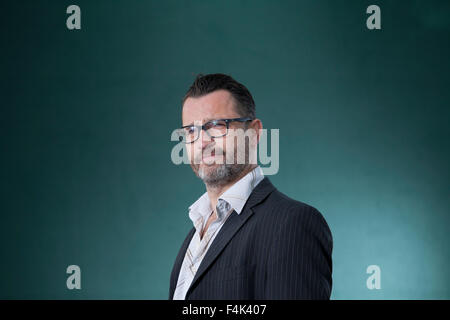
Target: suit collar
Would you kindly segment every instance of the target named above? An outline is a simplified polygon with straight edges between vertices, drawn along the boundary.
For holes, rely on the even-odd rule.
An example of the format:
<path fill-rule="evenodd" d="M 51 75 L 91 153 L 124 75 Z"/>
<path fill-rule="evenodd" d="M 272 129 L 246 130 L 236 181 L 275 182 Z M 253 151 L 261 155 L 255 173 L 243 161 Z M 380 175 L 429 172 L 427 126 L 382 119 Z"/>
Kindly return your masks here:
<path fill-rule="evenodd" d="M 250 195 L 240 214 L 233 210 L 229 217 L 224 224 L 206 253 L 198 269 L 186 294 L 186 299 L 189 294 L 196 285 L 201 277 L 206 271 L 225 247 L 235 234 L 251 216 L 253 213 L 253 208 L 264 200 L 275 188 L 268 177 L 264 177 L 262 181 L 256 186 Z M 181 267 L 181 263 L 177 268 L 176 272 L 178 274 Z M 183 256 L 184 256 L 187 246 L 183 250 Z M 192 238 L 193 234 L 191 231 L 192 235 L 189 237 Z"/>

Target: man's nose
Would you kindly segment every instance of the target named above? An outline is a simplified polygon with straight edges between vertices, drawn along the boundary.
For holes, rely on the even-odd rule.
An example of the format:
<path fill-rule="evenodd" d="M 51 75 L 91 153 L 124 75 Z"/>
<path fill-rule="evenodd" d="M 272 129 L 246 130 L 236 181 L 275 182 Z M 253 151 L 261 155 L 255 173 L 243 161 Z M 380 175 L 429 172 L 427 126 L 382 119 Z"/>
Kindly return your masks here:
<path fill-rule="evenodd" d="M 201 142 L 202 151 L 207 145 L 214 141 L 212 137 L 210 137 L 210 136 L 205 130 L 201 130 L 199 139 Z"/>

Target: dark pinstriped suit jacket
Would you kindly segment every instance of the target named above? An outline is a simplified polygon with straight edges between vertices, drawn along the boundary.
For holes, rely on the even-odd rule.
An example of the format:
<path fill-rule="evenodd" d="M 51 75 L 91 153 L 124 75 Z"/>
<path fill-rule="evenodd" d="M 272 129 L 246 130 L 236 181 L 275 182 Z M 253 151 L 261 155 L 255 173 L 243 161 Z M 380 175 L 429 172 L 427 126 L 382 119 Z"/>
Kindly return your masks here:
<path fill-rule="evenodd" d="M 333 243 L 331 231 L 321 213 L 313 207 L 299 201 L 293 200 L 277 190 L 266 176 L 253 190 L 240 214 L 232 212 L 217 235 L 204 257 L 186 295 L 186 300 L 221 299 L 329 299 L 332 287 L 332 253 Z M 172 299 L 183 259 L 188 246 L 195 232 L 195 228 L 192 228 L 183 243 L 174 264 L 170 281 L 169 299 Z"/>

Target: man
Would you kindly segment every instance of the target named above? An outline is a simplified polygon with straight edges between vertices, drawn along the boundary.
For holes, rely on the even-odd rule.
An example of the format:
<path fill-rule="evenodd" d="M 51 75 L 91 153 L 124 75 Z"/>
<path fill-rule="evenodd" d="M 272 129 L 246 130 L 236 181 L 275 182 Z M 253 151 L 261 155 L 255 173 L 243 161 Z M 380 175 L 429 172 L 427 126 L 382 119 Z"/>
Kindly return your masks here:
<path fill-rule="evenodd" d="M 262 126 L 261 121 L 255 117 L 255 102 L 246 87 L 224 74 L 198 75 L 184 98 L 182 108 L 182 126 L 179 130 L 180 138 L 186 145 L 186 149 L 193 171 L 206 185 L 206 192 L 189 207 L 189 217 L 194 225 L 186 237 L 176 258 L 171 275 L 169 299 L 329 299 L 332 286 L 332 237 L 329 227 L 320 212 L 312 206 L 288 197 L 275 188 L 255 161 L 250 161 L 256 152 Z M 252 133 L 245 139 L 244 152 L 241 145 L 228 143 L 248 132 Z M 243 153 L 245 161 L 237 161 Z"/>

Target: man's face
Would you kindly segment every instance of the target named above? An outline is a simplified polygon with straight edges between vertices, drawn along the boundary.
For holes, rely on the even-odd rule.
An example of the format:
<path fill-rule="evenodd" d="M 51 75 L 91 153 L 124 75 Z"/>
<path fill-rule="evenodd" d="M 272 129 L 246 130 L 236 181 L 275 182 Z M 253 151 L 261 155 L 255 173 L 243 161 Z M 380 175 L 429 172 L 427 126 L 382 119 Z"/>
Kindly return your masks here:
<path fill-rule="evenodd" d="M 190 160 L 190 164 L 195 174 L 201 178 L 205 183 L 212 186 L 230 182 L 244 170 L 248 167 L 248 164 L 241 164 L 237 163 L 237 155 L 238 143 L 233 143 L 233 150 L 228 150 L 229 153 L 233 153 L 234 157 L 234 163 L 227 163 L 227 138 L 233 139 L 231 132 L 235 129 L 245 129 L 245 123 L 239 122 L 229 122 L 229 134 L 223 137 L 217 138 L 212 138 L 203 130 L 200 131 L 200 137 L 194 142 L 186 145 L 188 156 Z M 201 97 L 191 98 L 187 98 L 183 106 L 182 117 L 182 126 L 193 125 L 191 124 L 202 125 L 209 121 L 219 119 L 225 119 L 240 118 L 241 116 L 235 109 L 235 101 L 232 95 L 226 90 L 217 90 Z M 251 127 L 255 127 L 255 131 L 261 123 L 258 119 L 247 123 Z M 254 148 L 257 146 L 250 146 Z"/>

